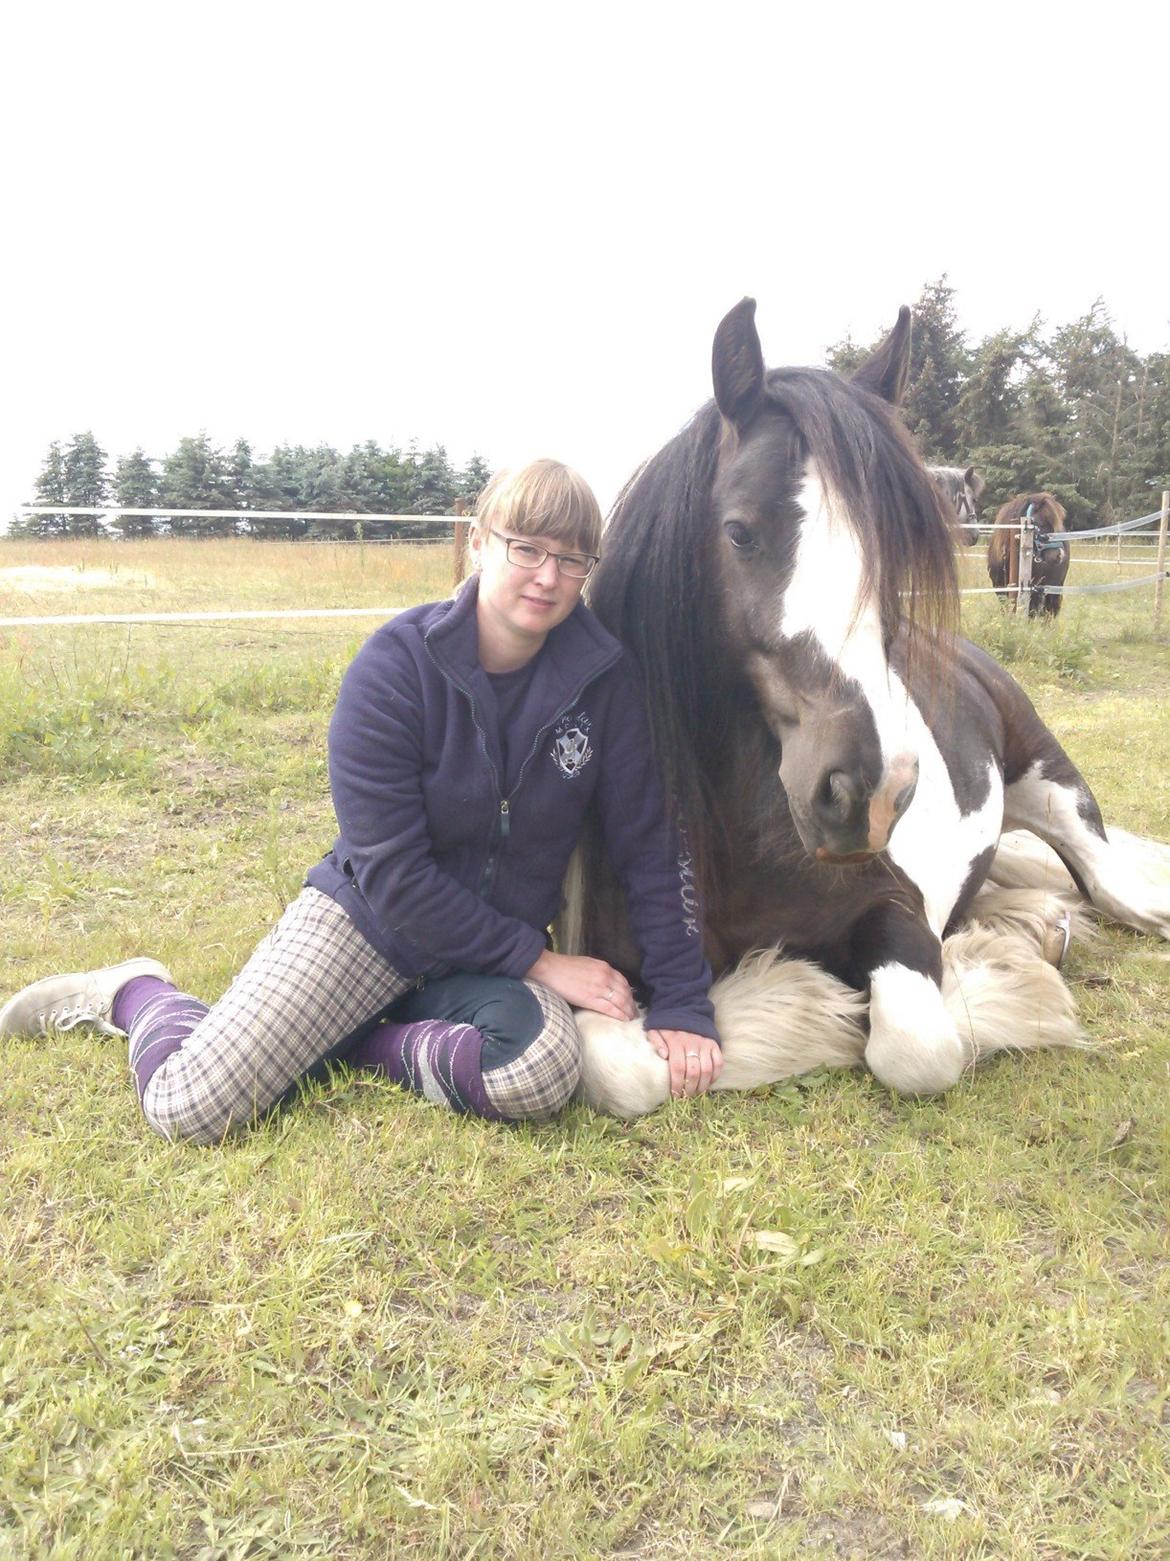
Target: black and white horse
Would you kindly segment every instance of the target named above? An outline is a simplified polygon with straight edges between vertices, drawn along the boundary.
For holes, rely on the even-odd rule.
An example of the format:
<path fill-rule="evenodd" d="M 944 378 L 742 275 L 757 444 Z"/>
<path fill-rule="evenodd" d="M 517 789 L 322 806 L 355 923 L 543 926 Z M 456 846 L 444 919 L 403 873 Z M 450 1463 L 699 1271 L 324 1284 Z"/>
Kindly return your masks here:
<path fill-rule="evenodd" d="M 705 907 L 705 932 L 725 1053 L 722 1087 L 744 1087 L 817 1065 L 864 1061 L 881 1081 L 908 1095 L 946 1090 L 979 1055 L 1006 1047 L 1076 1043 L 1078 1032 L 1067 987 L 1044 957 L 1061 904 L 1014 888 L 990 903 L 994 931 L 975 921 L 1002 830 L 1026 829 L 1051 845 L 1093 907 L 1141 931 L 1170 937 L 1170 872 L 1155 851 L 1107 833 L 1090 789 L 1013 679 L 985 653 L 950 632 L 956 599 L 950 520 L 894 409 L 907 378 L 910 311 L 850 382 L 824 370 L 765 370 L 750 298 L 722 321 L 713 344 L 714 399 L 632 479 L 615 506 L 590 598 L 599 616 L 631 649 L 643 669 L 659 755 L 686 828 Z M 600 1107 L 631 1115 L 667 1098 L 665 1068 L 638 1028 L 585 1014 L 583 1096 Z M 585 849 L 566 924 L 565 945 L 605 957 L 637 981 L 638 959 L 626 927 L 621 891 L 593 850 Z M 1011 860 L 1027 880 L 1030 854 L 1015 849 Z"/>

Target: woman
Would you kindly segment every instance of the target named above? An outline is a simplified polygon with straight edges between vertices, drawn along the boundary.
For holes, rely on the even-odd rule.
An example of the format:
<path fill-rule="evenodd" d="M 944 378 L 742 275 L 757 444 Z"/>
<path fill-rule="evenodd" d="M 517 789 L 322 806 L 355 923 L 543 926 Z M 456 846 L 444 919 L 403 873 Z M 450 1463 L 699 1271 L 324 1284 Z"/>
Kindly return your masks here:
<path fill-rule="evenodd" d="M 649 1040 L 669 1063 L 674 1094 L 702 1093 L 722 1066 L 684 843 L 669 826 L 652 760 L 646 714 L 627 658 L 579 599 L 600 547 L 602 517 L 584 480 L 558 462 L 538 461 L 513 474 L 499 473 L 482 495 L 470 539 L 476 574 L 455 598 L 402 612 L 367 640 L 343 680 L 329 735 L 330 784 L 340 832 L 333 850 L 310 871 L 300 895 L 214 1008 L 177 991 L 166 968 L 150 959 L 34 982 L 0 1010 L 0 1035 L 34 1035 L 84 1022 L 129 1037 L 130 1061 L 146 1120 L 163 1137 L 208 1143 L 249 1125 L 330 1060 L 379 1071 L 435 1102 L 498 1120 L 546 1119 L 572 1098 L 580 1065 L 574 1006 L 629 1020 L 638 1012 L 628 981 L 604 961 L 552 952 L 545 930 L 558 909 L 562 879 L 588 805 L 596 803 L 611 860 L 627 886 L 631 924 L 643 951 Z"/>

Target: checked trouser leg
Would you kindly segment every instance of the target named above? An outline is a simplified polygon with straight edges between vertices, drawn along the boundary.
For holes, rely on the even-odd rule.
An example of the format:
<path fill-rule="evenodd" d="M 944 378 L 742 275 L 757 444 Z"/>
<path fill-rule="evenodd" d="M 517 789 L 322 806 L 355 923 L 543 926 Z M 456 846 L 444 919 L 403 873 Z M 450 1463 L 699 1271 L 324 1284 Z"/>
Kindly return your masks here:
<path fill-rule="evenodd" d="M 305 888 L 259 945 L 223 997 L 211 1009 L 186 994 L 155 991 L 128 1023 L 131 1067 L 136 1069 L 144 1114 L 152 1128 L 166 1138 L 209 1144 L 245 1127 L 283 1099 L 299 1079 L 326 1060 L 339 1057 L 411 985 L 363 938 L 344 911 L 319 890 Z M 147 1079 L 140 1065 L 151 1061 L 151 1053 L 158 1063 Z"/>
<path fill-rule="evenodd" d="M 579 1074 L 579 1038 L 571 1012 L 564 1001 L 537 983 L 463 973 L 416 988 L 372 948 L 336 902 L 315 889 L 304 889 L 254 953 L 222 999 L 211 1007 L 152 978 L 141 979 L 119 994 L 119 1023 L 128 1030 L 130 1059 L 146 1119 L 165 1138 L 212 1144 L 250 1125 L 294 1091 L 297 1081 L 335 1060 L 379 1071 L 427 1098 L 484 1117 L 503 1120 L 546 1119 L 570 1100 Z"/>

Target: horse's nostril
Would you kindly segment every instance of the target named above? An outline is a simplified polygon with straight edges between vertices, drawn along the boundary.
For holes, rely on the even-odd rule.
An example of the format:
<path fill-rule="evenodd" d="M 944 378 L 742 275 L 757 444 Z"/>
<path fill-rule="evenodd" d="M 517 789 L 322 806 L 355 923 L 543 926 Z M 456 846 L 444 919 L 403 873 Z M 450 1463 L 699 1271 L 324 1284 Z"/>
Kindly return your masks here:
<path fill-rule="evenodd" d="M 856 805 L 859 795 L 858 783 L 846 772 L 838 770 L 827 774 L 822 783 L 818 800 L 823 811 L 831 817 L 844 821 L 848 819 Z"/>
<path fill-rule="evenodd" d="M 893 804 L 895 817 L 900 816 L 909 805 L 915 793 L 917 784 L 917 777 L 915 777 L 898 792 Z"/>

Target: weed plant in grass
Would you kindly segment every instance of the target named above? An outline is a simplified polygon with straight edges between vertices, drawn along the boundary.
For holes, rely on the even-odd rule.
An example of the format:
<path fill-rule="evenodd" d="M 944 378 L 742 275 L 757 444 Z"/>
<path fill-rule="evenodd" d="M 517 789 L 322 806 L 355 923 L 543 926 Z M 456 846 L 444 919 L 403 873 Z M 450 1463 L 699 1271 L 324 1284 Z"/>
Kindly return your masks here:
<path fill-rule="evenodd" d="M 77 1031 L 4 1047 L 0 1187 L 0 1556 L 688 1556 L 1154 1557 L 1167 1554 L 1167 1073 L 1170 1063 L 1170 970 L 1163 945 L 1110 929 L 1068 971 L 1095 1054 L 1004 1058 L 936 1102 L 899 1101 L 861 1074 L 825 1074 L 744 1096 L 674 1104 L 632 1125 L 573 1110 L 550 1126 L 509 1130 L 447 1115 L 384 1084 L 339 1073 L 246 1139 L 208 1151 L 164 1145 L 141 1126 L 120 1043 Z M 23 631 L 8 635 L 0 714 L 4 761 L 0 991 L 48 972 L 153 952 L 201 996 L 219 993 L 331 839 L 324 734 L 337 683 L 367 625 L 332 622 Z M 1014 668 L 1121 824 L 1170 838 L 1170 746 L 1163 709 L 1168 646 L 1150 638 L 1147 595 L 1068 604 L 1056 634 L 1088 651 L 1054 656 L 1051 629 L 1004 625 L 995 603 L 967 600 L 973 632 L 1016 636 Z M 91 548 L 159 581 L 183 605 L 338 604 L 349 599 L 294 545 L 158 544 Z M 430 549 L 388 604 L 442 594 Z M 72 567 L 86 549 L 22 546 L 20 556 Z"/>

